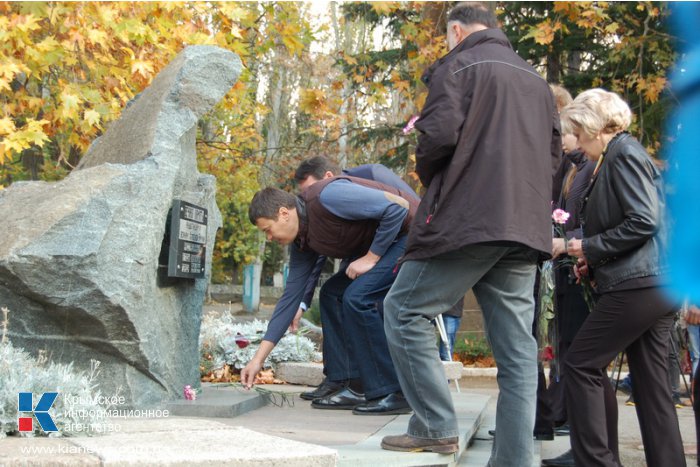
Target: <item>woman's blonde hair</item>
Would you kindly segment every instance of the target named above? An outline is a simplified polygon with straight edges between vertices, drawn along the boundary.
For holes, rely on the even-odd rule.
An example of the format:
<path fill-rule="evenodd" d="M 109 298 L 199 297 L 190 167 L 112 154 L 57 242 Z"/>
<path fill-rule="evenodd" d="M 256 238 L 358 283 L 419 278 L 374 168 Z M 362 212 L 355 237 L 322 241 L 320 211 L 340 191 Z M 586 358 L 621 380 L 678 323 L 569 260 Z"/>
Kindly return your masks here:
<path fill-rule="evenodd" d="M 570 93 L 563 86 L 556 84 L 550 84 L 550 88 L 554 96 L 557 109 L 558 112 L 567 105 L 571 103 L 573 99 Z"/>
<path fill-rule="evenodd" d="M 598 88 L 594 88 L 583 92 L 576 96 L 572 103 L 564 107 L 561 112 L 562 128 L 562 133 L 573 133 L 577 129 L 592 137 L 600 132 L 609 133 L 616 133 L 626 130 L 631 123 L 632 113 L 626 102 L 618 94 Z"/>

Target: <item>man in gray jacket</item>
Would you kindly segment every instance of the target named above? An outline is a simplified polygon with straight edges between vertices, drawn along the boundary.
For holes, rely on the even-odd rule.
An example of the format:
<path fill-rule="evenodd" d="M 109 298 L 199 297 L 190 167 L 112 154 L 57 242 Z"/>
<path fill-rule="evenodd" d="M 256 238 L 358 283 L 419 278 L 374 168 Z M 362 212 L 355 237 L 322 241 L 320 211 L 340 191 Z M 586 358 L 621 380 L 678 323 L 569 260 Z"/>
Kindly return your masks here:
<path fill-rule="evenodd" d="M 459 4 L 448 15 L 447 39 L 450 52 L 430 67 L 423 77 L 430 91 L 415 129 L 420 131 L 416 156 L 417 173 L 427 189 L 411 227 L 403 263 L 397 278 L 385 300 L 385 332 L 404 395 L 414 411 L 405 435 L 384 437 L 381 447 L 391 450 L 451 453 L 458 450 L 458 427 L 447 380 L 439 362 L 431 320 L 450 307 L 472 287 L 482 309 L 486 331 L 498 367 L 500 391 L 496 419 L 496 434 L 490 465 L 505 466 L 532 465 L 537 372 L 537 348 L 531 332 L 534 309 L 533 288 L 538 257 L 551 255 L 551 205 L 552 175 L 558 166 L 561 148 L 558 116 L 549 86 L 529 64 L 516 55 L 497 23 L 494 14 L 481 4 Z"/>

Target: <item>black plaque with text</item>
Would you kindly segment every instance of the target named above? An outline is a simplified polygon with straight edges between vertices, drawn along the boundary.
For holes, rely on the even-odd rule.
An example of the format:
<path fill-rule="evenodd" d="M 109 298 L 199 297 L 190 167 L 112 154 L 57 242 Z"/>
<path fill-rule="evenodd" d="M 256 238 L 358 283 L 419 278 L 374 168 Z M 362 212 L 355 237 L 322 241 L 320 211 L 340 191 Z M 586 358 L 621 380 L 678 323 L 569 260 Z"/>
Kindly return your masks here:
<path fill-rule="evenodd" d="M 181 200 L 174 200 L 171 215 L 170 243 L 168 261 L 168 276 L 173 277 L 196 278 L 204 278 L 205 266 L 207 234 L 207 223 L 208 217 L 206 209 Z"/>

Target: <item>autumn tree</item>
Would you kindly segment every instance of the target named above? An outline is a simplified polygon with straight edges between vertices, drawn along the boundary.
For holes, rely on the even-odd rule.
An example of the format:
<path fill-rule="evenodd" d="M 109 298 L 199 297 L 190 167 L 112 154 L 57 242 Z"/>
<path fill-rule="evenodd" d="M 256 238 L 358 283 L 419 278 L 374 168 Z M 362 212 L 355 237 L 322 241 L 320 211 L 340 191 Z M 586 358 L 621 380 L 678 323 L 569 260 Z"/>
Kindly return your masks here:
<path fill-rule="evenodd" d="M 443 39 L 447 2 L 355 2 L 344 4 L 333 16 L 333 29 L 337 46 L 332 58 L 334 62 L 331 85 L 321 89 L 307 90 L 302 111 L 312 115 L 324 115 L 324 130 L 315 135 L 331 153 L 340 154 L 339 160 L 344 165 L 354 165 L 380 161 L 410 179 L 412 138 L 403 134 L 402 129 L 406 123 L 421 107 L 427 92 L 420 80 L 424 68 L 446 51 Z"/>
<path fill-rule="evenodd" d="M 549 82 L 562 83 L 574 93 L 593 87 L 601 86 L 619 93 L 629 102 L 637 118 L 632 129 L 652 151 L 661 143 L 663 122 L 669 102 L 662 92 L 666 84 L 666 72 L 674 61 L 673 38 L 665 31 L 669 11 L 665 3 L 657 2 L 499 2 L 492 4 L 506 34 L 520 56 L 532 63 Z M 352 144 L 374 159 L 396 168 L 409 167 L 414 148 L 411 138 L 402 138 L 399 130 L 409 116 L 422 108 L 427 89 L 419 80 L 421 73 L 435 60 L 447 52 L 444 37 L 446 15 L 452 2 L 374 2 L 370 3 L 350 3 L 343 6 L 346 21 L 364 20 L 372 29 L 381 30 L 389 39 L 383 47 L 370 47 L 353 55 L 339 54 L 338 65 L 349 78 L 356 98 L 372 104 L 370 112 L 378 117 L 369 128 L 355 121 Z M 397 100 L 400 110 L 384 120 L 381 116 Z M 364 98 L 378 94 L 383 98 Z"/>
<path fill-rule="evenodd" d="M 4 111 L 0 122 L 0 187 L 18 180 L 56 180 L 62 178 L 75 166 L 90 144 L 119 115 L 129 100 L 149 85 L 154 76 L 187 45 L 202 44 L 217 45 L 239 53 L 246 67 L 238 83 L 201 125 L 198 143 L 200 169 L 216 175 L 218 184 L 217 200 L 224 218 L 224 228 L 220 231 L 214 253 L 216 274 L 220 280 L 233 263 L 245 263 L 256 256 L 255 230 L 247 220 L 247 204 L 258 186 L 261 161 L 258 157 L 265 145 L 258 124 L 267 112 L 266 104 L 257 100 L 258 82 L 265 77 L 254 75 L 256 60 L 267 53 L 276 42 L 298 49 L 300 28 L 261 29 L 264 24 L 285 24 L 279 19 L 280 9 L 271 4 L 188 2 L 0 2 L 0 103 Z M 283 11 L 297 7 L 280 4 Z"/>
<path fill-rule="evenodd" d="M 532 62 L 550 82 L 561 83 L 574 94 L 593 87 L 602 87 L 621 94 L 630 105 L 636 117 L 633 130 L 644 144 L 652 150 L 658 148 L 662 139 L 663 122 L 670 103 L 663 93 L 667 83 L 667 72 L 675 61 L 674 38 L 668 34 L 668 19 L 670 12 L 667 4 L 662 2 L 503 2 L 498 9 L 504 30 L 519 54 Z"/>
<path fill-rule="evenodd" d="M 273 185 L 292 190 L 291 176 L 300 159 L 325 153 L 344 165 L 383 162 L 417 185 L 411 176 L 416 135 L 401 132 L 407 121 L 421 110 L 428 90 L 420 78 L 426 67 L 448 52 L 444 37 L 446 16 L 454 2 L 333 2 L 323 6 L 294 2 L 0 2 L 0 189 L 18 180 L 59 180 L 75 166 L 89 146 L 169 61 L 188 44 L 214 44 L 239 54 L 245 66 L 238 83 L 201 123 L 197 141 L 199 170 L 217 176 L 217 201 L 225 220 L 214 250 L 215 281 L 229 281 L 236 277 L 238 267 L 260 257 L 262 241 L 246 217 L 249 200 L 262 185 Z M 662 121 L 670 100 L 664 93 L 667 69 L 673 64 L 673 38 L 665 31 L 669 12 L 665 2 L 493 2 L 493 6 L 513 46 L 551 82 L 561 82 L 574 93 L 598 85 L 623 94 L 637 116 L 633 130 L 653 150 L 661 140 Z M 264 251 L 273 266 L 279 262 L 282 250 L 273 246 Z"/>

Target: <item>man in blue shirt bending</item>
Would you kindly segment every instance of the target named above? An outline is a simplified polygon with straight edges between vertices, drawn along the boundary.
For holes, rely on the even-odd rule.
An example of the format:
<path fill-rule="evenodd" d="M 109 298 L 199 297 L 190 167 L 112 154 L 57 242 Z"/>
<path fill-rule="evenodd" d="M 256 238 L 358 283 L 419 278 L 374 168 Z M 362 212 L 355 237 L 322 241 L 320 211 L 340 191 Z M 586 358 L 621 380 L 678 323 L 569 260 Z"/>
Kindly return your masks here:
<path fill-rule="evenodd" d="M 338 291 L 334 290 L 331 282 L 321 293 L 319 299 L 321 303 L 321 319 L 323 330 L 324 380 L 316 389 L 299 394 L 302 399 L 313 400 L 331 395 L 349 384 L 356 386 L 357 382 L 351 379 L 359 373 L 350 349 L 353 344 L 351 337 L 345 331 L 342 308 L 331 306 L 338 298 Z M 365 164 L 340 171 L 339 166 L 329 158 L 320 155 L 306 159 L 300 163 L 295 173 L 295 180 L 300 191 L 304 191 L 316 182 L 341 174 L 373 181 L 388 185 L 414 197 L 418 203 L 420 199 L 410 186 L 391 170 L 382 164 Z M 300 319 L 311 303 L 322 269 L 326 262 L 326 257 L 320 255 L 305 285 L 304 298 L 300 304 L 295 317 L 289 329 L 293 332 L 297 331 Z M 380 313 L 384 310 L 379 302 Z"/>
<path fill-rule="evenodd" d="M 298 197 L 274 188 L 267 188 L 257 193 L 250 204 L 249 219 L 272 241 L 291 246 L 289 276 L 283 295 L 276 307 L 260 347 L 253 358 L 241 372 L 241 381 L 247 388 L 251 386 L 264 361 L 293 320 L 304 293 L 305 286 L 320 255 L 351 260 L 322 287 L 327 299 L 320 306 L 336 307 L 332 314 L 342 313 L 344 330 L 352 338 L 351 356 L 356 364 L 364 396 L 355 388 L 348 386 L 333 394 L 313 401 L 312 407 L 327 409 L 350 409 L 357 415 L 375 415 L 405 413 L 411 411 L 402 394 L 388 350 L 379 306 L 394 280 L 398 258 L 403 254 L 408 226 L 417 205 L 416 197 L 395 188 L 359 178 L 342 176 L 325 179 L 310 186 Z"/>

